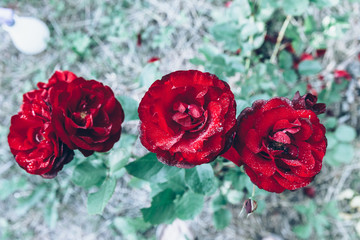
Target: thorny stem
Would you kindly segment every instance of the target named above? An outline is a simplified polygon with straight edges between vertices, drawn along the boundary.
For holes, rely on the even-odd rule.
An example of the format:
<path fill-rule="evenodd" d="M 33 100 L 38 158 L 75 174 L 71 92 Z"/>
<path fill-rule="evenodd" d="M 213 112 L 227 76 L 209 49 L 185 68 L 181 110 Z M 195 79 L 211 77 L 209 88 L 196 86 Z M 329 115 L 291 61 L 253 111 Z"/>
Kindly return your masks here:
<path fill-rule="evenodd" d="M 277 38 L 276 44 L 274 50 L 270 59 L 270 62 L 274 64 L 276 63 L 276 57 L 279 51 L 280 46 L 285 34 L 285 32 L 290 22 L 292 17 L 291 15 L 287 15 L 287 16 L 280 30 L 279 34 Z"/>

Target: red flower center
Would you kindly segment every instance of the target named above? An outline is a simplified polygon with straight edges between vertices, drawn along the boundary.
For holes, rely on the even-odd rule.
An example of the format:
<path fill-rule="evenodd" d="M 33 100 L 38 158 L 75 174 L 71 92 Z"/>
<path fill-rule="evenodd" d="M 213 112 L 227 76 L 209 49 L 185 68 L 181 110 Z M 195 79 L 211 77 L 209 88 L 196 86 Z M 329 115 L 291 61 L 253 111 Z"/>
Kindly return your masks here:
<path fill-rule="evenodd" d="M 189 105 L 183 102 L 177 102 L 173 105 L 173 109 L 175 112 L 172 118 L 175 122 L 179 124 L 184 131 L 188 131 L 193 132 L 201 130 L 205 123 L 207 118 L 207 112 L 201 107 L 194 104 Z"/>
<path fill-rule="evenodd" d="M 293 135 L 301 130 L 301 123 L 297 118 L 293 123 L 289 123 L 287 120 L 283 121 L 282 120 L 275 124 L 272 131 L 269 135 L 267 139 L 262 139 L 262 146 L 260 150 L 260 154 L 266 159 L 270 160 L 274 160 L 277 167 L 285 171 L 290 171 L 289 167 L 280 159 L 296 160 L 298 157 L 299 151 L 298 147 L 294 143 L 294 139 Z"/>

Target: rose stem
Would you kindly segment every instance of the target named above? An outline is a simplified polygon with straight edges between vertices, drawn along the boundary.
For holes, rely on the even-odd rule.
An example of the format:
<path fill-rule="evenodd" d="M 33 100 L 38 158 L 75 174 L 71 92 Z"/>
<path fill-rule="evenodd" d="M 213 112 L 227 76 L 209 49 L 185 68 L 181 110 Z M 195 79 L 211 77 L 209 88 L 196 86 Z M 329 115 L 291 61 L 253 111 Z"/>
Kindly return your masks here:
<path fill-rule="evenodd" d="M 276 44 L 274 50 L 270 59 L 270 62 L 274 64 L 276 63 L 276 57 L 278 53 L 280 46 L 285 34 L 285 32 L 292 17 L 291 15 L 287 15 L 287 16 L 280 30 L 279 34 L 277 38 Z"/>

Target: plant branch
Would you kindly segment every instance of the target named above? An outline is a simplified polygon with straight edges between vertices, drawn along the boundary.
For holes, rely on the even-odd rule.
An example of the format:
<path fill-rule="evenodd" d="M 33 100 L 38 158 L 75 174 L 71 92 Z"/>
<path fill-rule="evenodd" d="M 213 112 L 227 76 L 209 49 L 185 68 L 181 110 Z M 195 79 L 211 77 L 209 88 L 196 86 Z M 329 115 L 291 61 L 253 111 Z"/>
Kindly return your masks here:
<path fill-rule="evenodd" d="M 274 64 L 276 63 L 276 57 L 279 51 L 280 46 L 285 34 L 285 32 L 292 18 L 292 16 L 288 14 L 280 30 L 279 34 L 277 38 L 276 44 L 274 50 L 270 59 L 270 62 Z"/>

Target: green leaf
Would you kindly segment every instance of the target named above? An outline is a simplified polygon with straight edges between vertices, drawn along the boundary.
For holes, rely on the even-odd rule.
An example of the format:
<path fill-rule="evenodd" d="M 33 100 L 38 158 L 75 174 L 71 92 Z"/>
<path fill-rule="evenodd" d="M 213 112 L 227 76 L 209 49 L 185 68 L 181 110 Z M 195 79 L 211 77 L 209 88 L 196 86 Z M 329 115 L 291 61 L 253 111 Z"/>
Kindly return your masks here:
<path fill-rule="evenodd" d="M 176 193 L 181 193 L 181 194 L 185 192 L 187 188 L 185 182 L 185 171 L 184 169 L 180 169 L 180 171 L 176 174 L 172 176 L 169 176 L 168 180 L 162 183 L 159 183 L 158 185 L 161 189 L 165 189 L 164 190 L 168 188 L 172 190 Z"/>
<path fill-rule="evenodd" d="M 214 212 L 213 217 L 215 227 L 217 230 L 221 230 L 225 228 L 230 224 L 232 217 L 232 216 L 231 212 L 227 209 L 222 208 Z"/>
<path fill-rule="evenodd" d="M 300 0 L 302 1 L 296 0 L 284 0 L 281 2 L 282 8 L 283 6 L 284 11 L 287 15 L 298 16 L 304 13 L 308 8 L 309 4 L 309 0 Z"/>
<path fill-rule="evenodd" d="M 220 53 L 219 49 L 211 45 L 206 45 L 198 49 L 199 53 L 201 53 L 205 56 L 206 60 L 211 61 L 211 59 L 215 57 L 216 55 L 220 54 Z"/>
<path fill-rule="evenodd" d="M 166 189 L 155 196 L 152 200 L 151 205 L 149 208 L 145 208 L 141 209 L 145 222 L 149 222 L 153 224 L 170 223 L 175 219 L 175 206 L 174 201 L 176 197 L 176 195 L 172 190 L 168 189 Z"/>
<path fill-rule="evenodd" d="M 238 1 L 233 1 L 233 2 L 229 9 L 229 15 L 231 19 L 235 20 L 246 19 L 250 16 L 251 12 L 251 8 L 248 0 L 236 0 Z"/>
<path fill-rule="evenodd" d="M 73 183 L 79 186 L 86 188 L 88 188 L 95 185 L 100 184 L 105 180 L 106 174 L 106 170 L 103 166 L 95 167 L 89 162 L 84 162 L 76 166 L 76 167 L 73 172 L 72 177 L 71 179 Z"/>
<path fill-rule="evenodd" d="M 337 118 L 333 117 L 329 117 L 325 120 L 324 125 L 326 128 L 327 129 L 332 129 L 336 127 L 338 120 L 337 122 Z"/>
<path fill-rule="evenodd" d="M 156 154 L 150 153 L 143 157 L 133 162 L 132 162 L 125 166 L 128 173 L 138 178 L 151 182 L 155 182 L 159 183 L 166 182 L 168 179 L 181 171 L 181 169 L 176 167 L 169 166 L 162 163 L 157 160 Z"/>
<path fill-rule="evenodd" d="M 338 4 L 339 2 L 339 0 L 311 0 L 309 1 L 313 3 L 319 8 L 332 7 Z"/>
<path fill-rule="evenodd" d="M 351 144 L 343 143 L 339 143 L 338 146 L 337 144 L 333 150 L 333 156 L 332 156 L 337 162 L 344 163 L 350 163 L 354 156 L 354 149 L 352 145 Z"/>
<path fill-rule="evenodd" d="M 91 39 L 85 34 L 77 33 L 76 36 L 75 40 L 73 42 L 73 47 L 76 52 L 81 55 L 83 55 L 88 48 L 91 42 Z"/>
<path fill-rule="evenodd" d="M 190 169 L 186 169 L 185 172 L 185 181 L 187 185 L 193 192 L 201 194 L 207 194 L 215 190 L 216 186 L 215 185 L 215 179 L 213 170 L 211 166 L 211 165 L 206 164 L 208 165 L 203 164 Z"/>
<path fill-rule="evenodd" d="M 298 67 L 299 73 L 304 76 L 308 76 L 318 74 L 322 69 L 322 67 L 318 61 L 314 60 L 305 60 L 300 63 Z"/>
<path fill-rule="evenodd" d="M 244 195 L 244 193 L 236 190 L 230 190 L 227 194 L 227 198 L 230 203 L 233 204 L 239 204 L 241 201 Z"/>
<path fill-rule="evenodd" d="M 238 25 L 234 22 L 227 22 L 223 23 L 220 23 L 213 26 L 210 30 L 211 33 L 217 41 L 221 42 L 224 41 L 225 43 L 224 47 L 227 49 L 231 51 L 235 51 L 240 48 L 240 43 L 238 42 L 237 35 L 240 29 Z"/>
<path fill-rule="evenodd" d="M 136 140 L 136 136 L 131 135 L 127 134 L 122 134 L 119 143 L 117 143 L 111 151 L 109 155 L 109 161 L 110 175 L 112 175 L 121 169 L 127 164 L 130 157 L 131 156 L 132 146 Z"/>
<path fill-rule="evenodd" d="M 309 222 L 308 224 L 304 225 L 298 225 L 294 227 L 293 231 L 297 237 L 301 238 L 302 239 L 309 239 L 310 236 L 312 232 L 313 228 Z"/>
<path fill-rule="evenodd" d="M 181 198 L 175 202 L 175 208 L 176 216 L 181 219 L 184 220 L 192 219 L 201 212 L 203 207 L 204 201 L 204 196 L 199 194 L 193 193 L 189 191 L 184 194 L 183 194 Z"/>
<path fill-rule="evenodd" d="M 350 126 L 346 125 L 341 125 L 339 126 L 338 126 L 335 132 L 335 135 L 338 140 L 344 142 L 351 142 L 355 139 L 356 135 L 356 132 L 354 128 Z"/>
<path fill-rule="evenodd" d="M 137 240 L 139 239 L 137 235 L 138 232 L 143 232 L 150 228 L 152 226 L 148 223 L 145 223 L 143 219 L 141 218 L 134 218 L 118 217 L 113 220 L 113 227 L 117 229 L 127 240 Z"/>
<path fill-rule="evenodd" d="M 327 216 L 325 216 L 321 214 L 318 214 L 314 216 L 314 227 L 316 232 L 318 236 L 323 236 L 326 227 L 329 226 L 329 223 L 326 217 Z"/>
<path fill-rule="evenodd" d="M 116 97 L 117 99 L 121 104 L 124 111 L 125 117 L 125 121 L 136 120 L 138 120 L 139 119 L 137 110 L 139 105 L 137 101 L 132 98 L 128 96 L 122 95 Z"/>
<path fill-rule="evenodd" d="M 241 99 L 237 99 L 236 102 L 236 109 L 237 115 L 241 113 L 245 108 L 250 106 L 250 104 L 245 100 Z"/>
<path fill-rule="evenodd" d="M 145 66 L 140 74 L 139 79 L 140 85 L 146 88 L 149 88 L 157 79 L 158 63 L 156 62 L 152 63 L 150 63 L 146 65 Z"/>
<path fill-rule="evenodd" d="M 94 193 L 90 193 L 88 196 L 87 207 L 89 215 L 102 214 L 103 211 L 106 205 L 112 196 L 114 192 L 116 185 L 116 180 L 112 178 L 107 178 L 101 186 L 98 191 Z"/>
<path fill-rule="evenodd" d="M 339 212 L 338 205 L 337 207 L 337 203 L 335 200 L 331 200 L 333 201 L 327 202 L 324 206 L 322 210 L 322 214 L 323 213 L 329 216 L 334 218 L 338 218 Z"/>
<path fill-rule="evenodd" d="M 330 132 L 328 133 L 326 133 L 327 142 L 328 144 L 327 148 L 328 150 L 332 149 L 337 145 L 338 141 L 335 136 L 334 133 Z"/>
<path fill-rule="evenodd" d="M 289 52 L 285 51 L 281 51 L 279 55 L 279 67 L 283 69 L 288 69 L 292 68 L 293 64 L 293 60 L 292 56 Z"/>
<path fill-rule="evenodd" d="M 310 34 L 314 32 L 315 30 L 316 32 L 316 22 L 313 16 L 310 15 L 306 17 L 304 21 L 304 28 L 305 28 L 304 30 L 306 34 Z"/>
<path fill-rule="evenodd" d="M 192 64 L 197 65 L 204 65 L 205 63 L 205 61 L 199 58 L 195 58 L 197 57 L 191 59 L 188 61 Z"/>
<path fill-rule="evenodd" d="M 214 212 L 215 212 L 227 205 L 227 200 L 225 196 L 221 194 L 220 194 L 214 198 L 212 202 L 212 208 Z"/>

